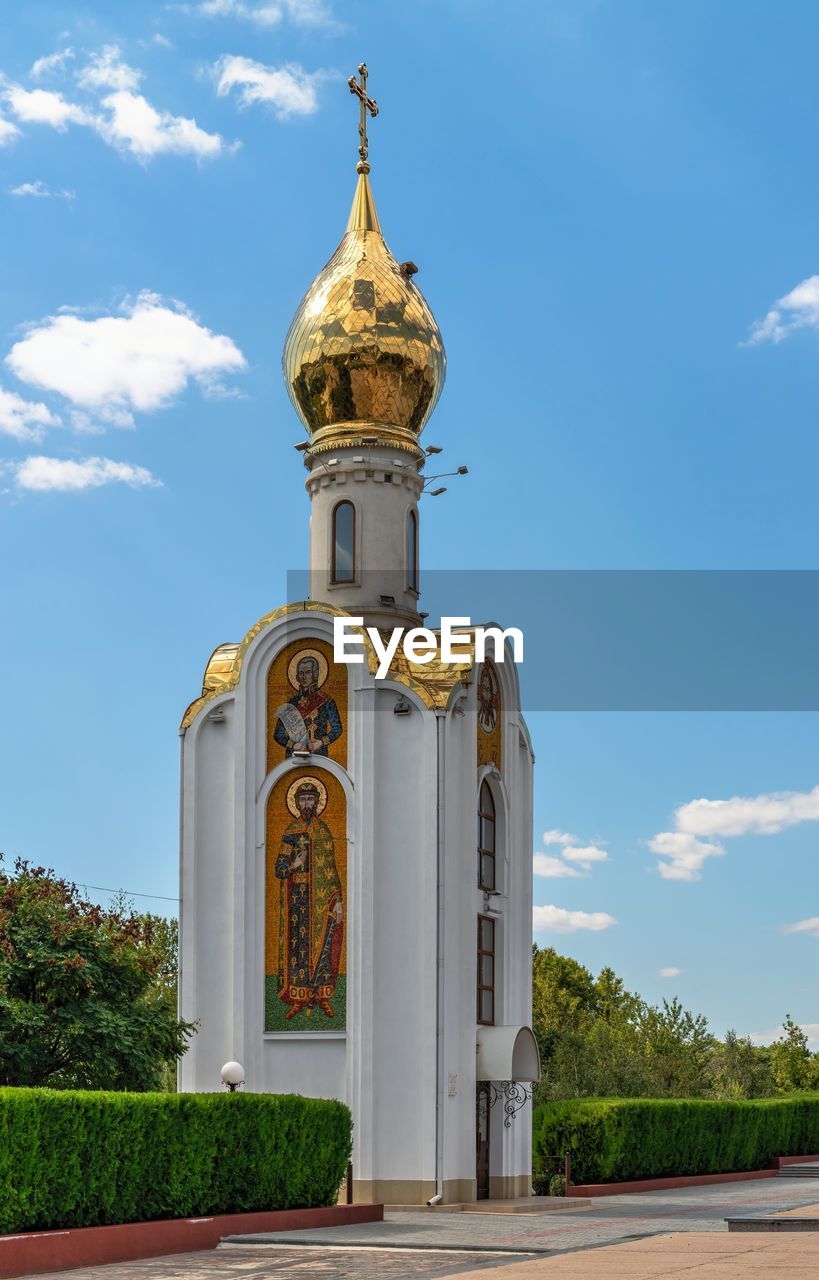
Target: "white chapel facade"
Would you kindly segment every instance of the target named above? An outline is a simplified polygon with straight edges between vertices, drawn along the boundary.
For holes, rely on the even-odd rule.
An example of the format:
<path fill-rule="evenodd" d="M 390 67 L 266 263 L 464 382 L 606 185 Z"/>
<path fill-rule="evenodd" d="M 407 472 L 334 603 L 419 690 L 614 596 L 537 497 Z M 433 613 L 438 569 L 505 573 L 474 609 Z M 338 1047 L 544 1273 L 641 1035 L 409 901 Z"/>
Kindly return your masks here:
<path fill-rule="evenodd" d="M 284 349 L 287 389 L 307 434 L 302 448 L 310 503 L 310 597 L 267 613 L 239 643 L 219 646 L 208 663 L 201 696 L 187 710 L 182 725 L 180 1005 L 182 1016 L 200 1023 L 178 1074 L 182 1091 L 214 1091 L 224 1061 L 241 1061 L 249 1092 L 289 1092 L 343 1100 L 353 1111 L 353 1199 L 400 1205 L 528 1196 L 531 1183 L 531 1111 L 525 1096 L 539 1070 L 531 1027 L 532 810 L 533 756 L 513 661 L 476 663 L 468 631 L 462 662 L 414 664 L 399 649 L 386 678 L 377 679 L 374 653 L 361 665 L 333 662 L 333 619 L 352 615 L 382 629 L 420 626 L 419 508 L 426 455 L 419 438 L 443 387 L 446 354 L 433 315 L 413 281 L 414 264 L 396 262 L 382 236 L 368 177 L 366 113 L 374 114 L 363 66 L 355 87 L 361 110 L 358 180 L 347 231 L 296 311 Z"/>

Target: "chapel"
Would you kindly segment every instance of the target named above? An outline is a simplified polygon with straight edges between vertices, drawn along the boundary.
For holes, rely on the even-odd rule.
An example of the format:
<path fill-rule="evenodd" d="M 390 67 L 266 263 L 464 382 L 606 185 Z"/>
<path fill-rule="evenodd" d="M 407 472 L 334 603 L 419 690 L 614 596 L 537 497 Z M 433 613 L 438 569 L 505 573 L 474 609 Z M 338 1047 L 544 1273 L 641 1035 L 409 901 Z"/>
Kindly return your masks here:
<path fill-rule="evenodd" d="M 283 352 L 284 379 L 305 438 L 300 442 L 310 509 L 310 595 L 267 612 L 239 642 L 219 645 L 206 666 L 201 695 L 188 707 L 181 725 L 180 1015 L 200 1025 L 178 1070 L 181 1091 L 215 1091 L 226 1060 L 242 1063 L 247 1091 L 296 1093 L 343 1100 L 354 1116 L 353 1200 L 413 1205 L 525 1196 L 531 1190 L 531 1088 L 540 1071 L 531 1022 L 532 826 L 533 751 L 521 709 L 517 669 L 513 661 L 476 660 L 468 627 L 459 662 L 414 662 L 399 650 L 384 679 L 369 648 L 361 665 L 333 661 L 333 619 L 351 616 L 383 630 L 421 625 L 421 506 L 428 457 L 421 436 L 443 390 L 446 360 L 442 334 L 414 279 L 418 268 L 393 256 L 382 233 L 370 183 L 367 123 L 377 113 L 363 64 L 349 83 L 360 111 L 357 181 L 346 231 L 296 309 Z"/>

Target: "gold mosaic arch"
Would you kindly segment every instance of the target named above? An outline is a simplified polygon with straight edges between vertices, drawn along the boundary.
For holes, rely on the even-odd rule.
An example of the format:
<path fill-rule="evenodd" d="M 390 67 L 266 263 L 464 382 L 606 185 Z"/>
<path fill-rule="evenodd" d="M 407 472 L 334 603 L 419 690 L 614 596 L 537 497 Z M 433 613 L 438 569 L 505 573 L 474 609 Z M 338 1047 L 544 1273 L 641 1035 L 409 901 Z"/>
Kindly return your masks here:
<path fill-rule="evenodd" d="M 477 677 L 477 766 L 494 765 L 497 769 L 502 770 L 502 742 L 503 698 L 498 672 L 495 663 L 487 657 L 482 665 Z"/>
<path fill-rule="evenodd" d="M 250 645 L 263 630 L 280 618 L 305 612 L 320 612 L 332 616 L 350 617 L 348 612 L 330 604 L 314 601 L 302 601 L 279 607 L 265 615 L 248 631 L 241 642 L 221 644 L 212 654 L 205 671 L 201 695 L 188 706 L 181 721 L 180 732 L 184 733 L 205 706 L 221 695 L 234 689 L 239 681 L 245 656 Z M 455 687 L 470 685 L 474 659 L 474 641 L 471 634 L 464 632 L 465 639 L 469 640 L 471 653 L 460 662 L 446 665 L 436 659 L 427 664 L 411 663 L 399 649 L 390 666 L 389 677 L 415 692 L 429 709 L 445 709 Z M 370 672 L 374 674 L 378 666 L 378 657 L 365 634 L 365 648 Z"/>
<path fill-rule="evenodd" d="M 313 637 L 296 637 L 280 649 L 269 665 L 267 676 L 267 772 L 271 771 L 288 754 L 292 746 L 286 726 L 281 721 L 278 713 L 284 704 L 297 707 L 300 714 L 307 717 L 304 726 L 313 725 L 312 732 L 324 742 L 317 754 L 333 760 L 343 767 L 347 767 L 348 694 L 348 670 L 345 664 L 333 662 L 333 645 L 325 638 Z M 295 668 L 299 660 L 307 656 L 314 658 L 319 668 L 318 688 L 312 696 L 308 694 L 306 703 L 300 696 Z"/>
<path fill-rule="evenodd" d="M 341 782 L 331 773 L 312 763 L 284 773 L 272 788 L 265 807 L 265 971 L 264 1028 L 266 1033 L 339 1031 L 346 1028 L 347 843 L 346 798 Z M 312 815 L 301 814 L 295 795 L 308 782 L 319 798 Z"/>

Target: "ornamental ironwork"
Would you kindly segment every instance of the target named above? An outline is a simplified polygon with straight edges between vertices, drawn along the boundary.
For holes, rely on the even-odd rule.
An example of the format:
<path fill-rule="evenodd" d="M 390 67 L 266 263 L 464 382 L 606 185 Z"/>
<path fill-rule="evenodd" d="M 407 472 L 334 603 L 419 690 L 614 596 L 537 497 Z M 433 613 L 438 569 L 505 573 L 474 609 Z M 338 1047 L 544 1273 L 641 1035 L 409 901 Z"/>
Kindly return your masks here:
<path fill-rule="evenodd" d="M 504 1127 L 509 1128 L 519 1111 L 532 1099 L 534 1086 L 514 1081 L 490 1081 L 489 1086 L 489 1105 L 491 1109 L 499 1100 L 503 1101 Z"/>

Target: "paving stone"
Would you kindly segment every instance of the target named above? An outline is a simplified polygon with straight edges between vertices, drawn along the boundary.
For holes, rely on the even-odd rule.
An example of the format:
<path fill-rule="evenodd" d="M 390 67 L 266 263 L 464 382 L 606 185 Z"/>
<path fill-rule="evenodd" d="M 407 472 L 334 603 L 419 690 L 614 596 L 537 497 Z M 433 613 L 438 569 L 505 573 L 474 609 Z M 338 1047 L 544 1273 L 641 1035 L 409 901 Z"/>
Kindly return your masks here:
<path fill-rule="evenodd" d="M 765 1274 L 771 1280 L 798 1280 L 819 1275 L 819 1238 L 801 1235 L 728 1235 L 725 1217 L 794 1211 L 803 1213 L 819 1204 L 819 1179 L 767 1180 L 598 1198 L 584 1211 L 512 1216 L 387 1211 L 384 1223 L 267 1235 L 261 1244 L 221 1246 L 214 1251 L 59 1273 L 38 1280 L 214 1280 L 374 1280 L 424 1280 L 451 1275 L 467 1280 L 489 1271 L 492 1280 L 559 1280 L 559 1276 L 604 1280 L 628 1275 L 637 1280 L 684 1273 L 685 1280 L 753 1280 Z"/>

